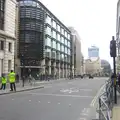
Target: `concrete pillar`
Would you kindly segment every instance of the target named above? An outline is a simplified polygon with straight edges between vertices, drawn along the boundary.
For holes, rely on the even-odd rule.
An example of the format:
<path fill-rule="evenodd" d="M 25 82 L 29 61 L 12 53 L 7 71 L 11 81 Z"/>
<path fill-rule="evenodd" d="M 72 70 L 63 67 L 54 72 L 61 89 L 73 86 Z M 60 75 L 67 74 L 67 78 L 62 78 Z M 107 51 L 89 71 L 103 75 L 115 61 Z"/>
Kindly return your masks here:
<path fill-rule="evenodd" d="M 49 69 L 49 75 L 51 75 L 51 61 L 50 59 L 48 63 Z"/>
<path fill-rule="evenodd" d="M 42 70 L 42 74 L 45 74 L 45 60 L 44 58 L 41 62 Z"/>

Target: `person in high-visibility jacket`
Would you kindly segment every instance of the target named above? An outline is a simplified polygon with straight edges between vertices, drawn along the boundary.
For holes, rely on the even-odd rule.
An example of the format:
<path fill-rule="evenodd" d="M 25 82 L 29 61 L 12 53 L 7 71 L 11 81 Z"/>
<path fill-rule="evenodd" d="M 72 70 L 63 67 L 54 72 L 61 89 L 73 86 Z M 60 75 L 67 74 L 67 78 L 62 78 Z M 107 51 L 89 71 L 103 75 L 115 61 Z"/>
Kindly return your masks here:
<path fill-rule="evenodd" d="M 15 82 L 16 76 L 14 72 L 13 71 L 12 69 L 8 76 L 9 78 L 10 86 L 11 90 L 9 91 L 13 91 L 13 87 L 15 92 L 16 91 L 16 87 Z"/>
<path fill-rule="evenodd" d="M 6 79 L 5 75 L 2 75 L 1 82 L 1 88 L 0 89 L 3 90 L 1 89 L 5 90 L 6 88 L 7 79 Z"/>

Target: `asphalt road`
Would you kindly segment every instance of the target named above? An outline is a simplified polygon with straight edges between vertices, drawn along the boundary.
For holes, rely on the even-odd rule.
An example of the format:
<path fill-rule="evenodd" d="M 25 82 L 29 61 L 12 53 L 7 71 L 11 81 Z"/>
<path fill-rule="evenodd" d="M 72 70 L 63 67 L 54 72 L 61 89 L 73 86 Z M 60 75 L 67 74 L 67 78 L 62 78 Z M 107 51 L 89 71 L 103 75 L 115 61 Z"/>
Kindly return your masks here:
<path fill-rule="evenodd" d="M 45 88 L 37 90 L 29 91 L 21 93 L 18 93 L 0 96 L 0 120 L 92 120 L 93 117 L 95 117 L 94 106 L 96 100 L 95 100 L 97 92 L 100 88 L 107 78 L 97 78 L 93 79 L 85 79 L 79 80 L 81 79 L 73 80 L 67 80 L 50 84 L 45 85 Z"/>

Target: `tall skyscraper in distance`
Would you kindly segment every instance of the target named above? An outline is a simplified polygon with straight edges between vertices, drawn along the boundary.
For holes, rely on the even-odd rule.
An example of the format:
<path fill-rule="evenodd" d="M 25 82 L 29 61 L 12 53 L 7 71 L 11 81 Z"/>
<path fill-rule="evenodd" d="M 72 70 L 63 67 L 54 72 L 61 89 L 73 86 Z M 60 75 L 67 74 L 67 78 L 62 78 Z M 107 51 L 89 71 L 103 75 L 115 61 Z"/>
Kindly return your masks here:
<path fill-rule="evenodd" d="M 88 48 L 88 57 L 90 58 L 95 57 L 95 58 L 99 57 L 99 48 L 95 46 L 92 46 Z"/>

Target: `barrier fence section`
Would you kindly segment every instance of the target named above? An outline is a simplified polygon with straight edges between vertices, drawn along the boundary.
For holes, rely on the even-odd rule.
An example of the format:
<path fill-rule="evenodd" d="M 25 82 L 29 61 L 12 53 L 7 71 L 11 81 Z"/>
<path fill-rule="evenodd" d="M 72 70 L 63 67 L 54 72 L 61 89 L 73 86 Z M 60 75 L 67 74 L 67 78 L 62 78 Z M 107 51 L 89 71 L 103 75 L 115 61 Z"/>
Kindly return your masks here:
<path fill-rule="evenodd" d="M 111 115 L 112 111 L 111 113 L 113 107 L 114 101 L 114 93 L 113 84 L 111 80 L 109 79 L 105 84 L 105 89 L 104 87 L 105 91 L 99 96 L 98 102 L 99 100 L 99 104 L 97 112 L 99 113 L 99 120 L 111 120 L 112 114 Z"/>

